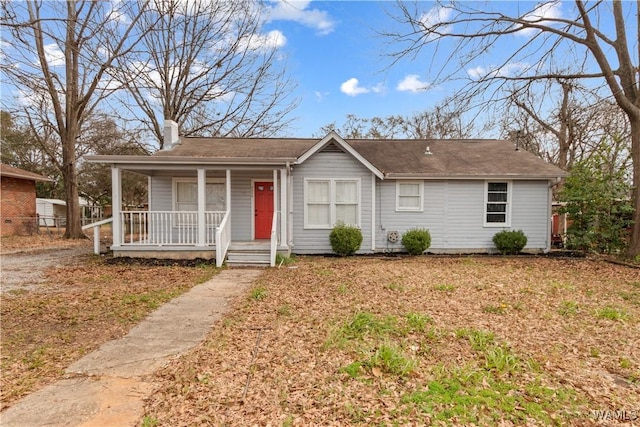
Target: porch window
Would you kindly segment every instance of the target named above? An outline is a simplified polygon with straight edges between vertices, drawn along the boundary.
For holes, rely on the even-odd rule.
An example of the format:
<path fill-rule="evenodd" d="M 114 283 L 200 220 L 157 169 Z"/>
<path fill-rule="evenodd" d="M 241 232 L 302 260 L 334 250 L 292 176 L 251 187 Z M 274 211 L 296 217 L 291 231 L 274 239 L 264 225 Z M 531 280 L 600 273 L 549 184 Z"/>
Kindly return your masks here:
<path fill-rule="evenodd" d="M 197 180 L 188 178 L 174 180 L 174 211 L 185 212 L 196 212 L 198 208 L 197 198 L 198 200 Z M 226 188 L 224 180 L 207 180 L 206 185 L 206 211 L 226 211 Z M 179 216 L 179 225 L 190 225 L 185 223 L 188 217 Z"/>
<path fill-rule="evenodd" d="M 509 182 L 486 182 L 485 189 L 485 226 L 510 226 L 510 187 Z"/>
<path fill-rule="evenodd" d="M 423 211 L 423 203 L 424 183 L 420 181 L 403 182 L 399 181 L 396 184 L 396 211 Z"/>
<path fill-rule="evenodd" d="M 353 179 L 305 179 L 305 203 L 304 207 L 305 211 L 305 228 L 329 229 L 336 223 L 341 222 L 352 225 L 359 225 L 360 187 L 359 180 Z"/>

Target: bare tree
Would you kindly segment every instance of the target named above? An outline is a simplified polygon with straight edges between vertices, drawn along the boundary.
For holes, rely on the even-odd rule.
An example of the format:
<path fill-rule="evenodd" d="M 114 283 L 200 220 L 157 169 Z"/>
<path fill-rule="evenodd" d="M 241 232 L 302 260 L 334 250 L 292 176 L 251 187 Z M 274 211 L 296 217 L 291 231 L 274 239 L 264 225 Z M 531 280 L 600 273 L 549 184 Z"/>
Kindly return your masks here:
<path fill-rule="evenodd" d="M 31 1 L 21 2 L 2 2 L 2 17 L 0 24 L 8 36 L 4 42 L 1 70 L 5 79 L 20 94 L 11 106 L 14 112 L 23 116 L 31 128 L 34 139 L 48 155 L 62 174 L 65 188 L 67 225 L 64 238 L 83 238 L 78 196 L 77 162 L 78 158 L 77 145 L 88 119 L 95 112 L 96 108 L 112 91 L 108 73 L 117 58 L 132 49 L 140 35 L 134 32 L 145 5 L 136 5 L 126 2 L 72 1 L 63 2 Z M 3 103 L 10 101 L 3 97 Z"/>
<path fill-rule="evenodd" d="M 414 59 L 429 48 L 432 61 L 430 68 L 436 84 L 454 78 L 469 77 L 469 84 L 461 91 L 461 95 L 481 97 L 483 102 L 494 100 L 505 95 L 501 91 L 508 83 L 548 79 L 570 80 L 577 79 L 602 86 L 615 101 L 618 107 L 627 115 L 631 131 L 631 154 L 633 166 L 633 190 L 634 222 L 627 254 L 633 257 L 640 255 L 640 62 L 640 1 L 624 2 L 617 0 L 612 2 L 575 0 L 569 12 L 565 2 L 553 1 L 531 4 L 530 9 L 513 13 L 505 12 L 507 8 L 520 10 L 523 4 L 495 3 L 485 4 L 480 8 L 469 2 L 439 3 L 431 10 L 421 10 L 419 2 L 411 3 L 398 2 L 399 14 L 395 17 L 405 30 L 385 33 L 397 48 L 392 56 L 397 61 L 407 58 Z M 485 64 L 480 62 L 492 51 L 498 54 L 499 63 Z M 627 34 L 635 22 L 635 34 Z"/>
<path fill-rule="evenodd" d="M 119 58 L 116 76 L 128 90 L 132 101 L 128 106 L 134 115 L 141 109 L 145 117 L 142 123 L 157 137 L 159 148 L 163 148 L 163 125 L 165 118 L 179 122 L 183 134 L 189 136 L 272 136 L 288 126 L 287 116 L 295 106 L 288 98 L 293 87 L 286 77 L 278 53 L 280 34 L 276 32 L 261 34 L 263 19 L 261 15 L 261 2 L 204 0 L 153 0 L 149 7 L 150 13 L 137 22 L 138 30 L 145 34 L 139 49 L 126 56 Z"/>
<path fill-rule="evenodd" d="M 581 84 L 576 79 L 568 80 L 549 79 L 545 80 L 524 82 L 520 87 L 513 89 L 504 106 L 505 113 L 501 124 L 504 134 L 518 130 L 518 142 L 521 147 L 566 170 L 570 170 L 575 162 L 586 160 L 594 154 L 607 152 L 616 157 L 609 159 L 610 163 L 622 169 L 630 168 L 630 131 L 626 115 L 612 100 L 604 99 Z"/>
<path fill-rule="evenodd" d="M 345 123 L 340 129 L 333 123 L 323 126 L 320 131 L 324 134 L 331 130 L 337 130 L 344 138 L 364 138 L 379 139 L 398 138 L 421 139 L 457 139 L 468 138 L 471 134 L 473 127 L 472 123 L 466 123 L 460 110 L 454 106 L 450 100 L 446 100 L 430 110 L 408 116 L 395 115 L 384 117 L 361 118 L 353 114 L 347 115 Z"/>

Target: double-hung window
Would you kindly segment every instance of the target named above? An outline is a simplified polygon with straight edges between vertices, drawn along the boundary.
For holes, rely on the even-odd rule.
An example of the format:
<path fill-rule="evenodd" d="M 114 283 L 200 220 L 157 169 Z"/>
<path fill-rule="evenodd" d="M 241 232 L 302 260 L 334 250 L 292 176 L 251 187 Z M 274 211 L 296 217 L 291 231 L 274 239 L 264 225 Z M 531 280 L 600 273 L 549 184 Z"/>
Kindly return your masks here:
<path fill-rule="evenodd" d="M 423 210 L 423 201 L 424 185 L 423 181 L 398 181 L 396 184 L 396 211 L 414 211 L 419 212 Z"/>
<path fill-rule="evenodd" d="M 360 218 L 360 181 L 356 179 L 305 179 L 305 187 L 304 224 L 306 228 L 326 229 L 331 228 L 338 222 L 346 224 L 359 226 Z"/>
<path fill-rule="evenodd" d="M 486 182 L 485 187 L 485 226 L 509 226 L 510 222 L 510 200 L 511 196 L 510 191 L 510 182 Z"/>
<path fill-rule="evenodd" d="M 198 209 L 198 195 L 197 180 L 190 178 L 179 178 L 174 180 L 174 211 L 181 212 L 190 212 L 195 213 Z M 209 179 L 206 183 L 206 211 L 226 211 L 226 188 L 224 180 Z M 177 225 L 195 225 L 195 215 L 182 215 L 178 214 L 176 220 Z"/>

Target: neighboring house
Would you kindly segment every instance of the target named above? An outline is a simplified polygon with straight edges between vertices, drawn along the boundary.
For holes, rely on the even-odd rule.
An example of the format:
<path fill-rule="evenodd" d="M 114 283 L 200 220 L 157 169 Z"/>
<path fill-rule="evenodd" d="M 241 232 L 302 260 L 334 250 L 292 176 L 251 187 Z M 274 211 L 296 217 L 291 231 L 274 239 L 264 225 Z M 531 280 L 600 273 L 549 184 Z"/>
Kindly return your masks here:
<path fill-rule="evenodd" d="M 38 198 L 36 201 L 36 206 L 40 224 L 40 226 L 59 227 L 66 225 L 66 201 L 59 199 Z"/>
<path fill-rule="evenodd" d="M 243 251 L 255 254 L 262 249 L 265 262 L 274 263 L 276 252 L 304 254 L 330 253 L 329 233 L 337 221 L 361 227 L 364 239 L 359 253 L 402 251 L 400 235 L 412 227 L 428 228 L 432 238 L 430 253 L 495 252 L 492 236 L 500 230 L 523 230 L 528 237 L 527 252 L 545 252 L 551 248 L 551 189 L 567 173 L 526 151 L 518 151 L 512 142 L 497 140 L 345 140 L 333 131 L 321 139 L 257 138 L 179 138 L 176 123 L 168 122 L 165 128 L 165 149 L 150 156 L 87 156 L 87 161 L 111 164 L 113 191 L 113 251 L 115 256 L 190 258 L 216 258 L 219 266 L 229 256 L 228 262 L 243 262 Z M 149 211 L 122 211 L 121 192 L 121 171 L 130 171 L 148 176 Z"/>
<path fill-rule="evenodd" d="M 53 181 L 44 176 L 4 164 L 0 164 L 1 198 L 0 220 L 1 226 L 1 235 L 7 235 L 33 232 L 37 231 L 36 216 L 36 181 Z"/>
<path fill-rule="evenodd" d="M 39 219 L 40 226 L 58 227 L 62 227 L 66 226 L 66 201 L 59 199 L 38 198 L 36 201 L 36 207 Z M 102 219 L 103 207 L 90 205 L 88 201 L 82 197 L 79 197 L 79 204 L 81 215 L 81 221 L 83 225 Z"/>

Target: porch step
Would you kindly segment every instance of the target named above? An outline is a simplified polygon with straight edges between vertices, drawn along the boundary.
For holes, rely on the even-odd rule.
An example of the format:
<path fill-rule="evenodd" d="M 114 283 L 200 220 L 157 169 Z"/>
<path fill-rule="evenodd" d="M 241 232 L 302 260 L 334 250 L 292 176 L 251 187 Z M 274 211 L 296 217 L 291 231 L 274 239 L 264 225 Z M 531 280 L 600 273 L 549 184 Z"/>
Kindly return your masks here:
<path fill-rule="evenodd" d="M 227 265 L 230 267 L 270 267 L 270 254 L 269 250 L 253 249 L 250 250 L 244 249 L 242 250 L 229 250 L 227 254 Z"/>

